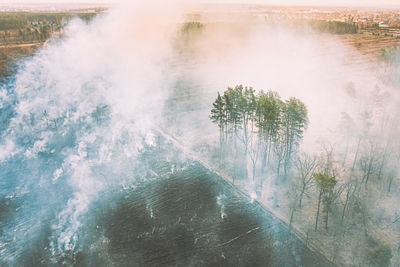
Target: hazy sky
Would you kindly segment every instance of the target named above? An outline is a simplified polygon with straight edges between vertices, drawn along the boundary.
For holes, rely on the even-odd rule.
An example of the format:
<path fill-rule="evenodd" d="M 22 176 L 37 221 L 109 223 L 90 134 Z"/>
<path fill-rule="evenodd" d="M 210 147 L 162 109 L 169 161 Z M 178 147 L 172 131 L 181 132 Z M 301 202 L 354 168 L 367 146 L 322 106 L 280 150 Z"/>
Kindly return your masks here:
<path fill-rule="evenodd" d="M 228 3 L 232 2 L 235 3 L 258 3 L 276 5 L 316 5 L 331 6 L 329 5 L 338 6 L 400 6 L 400 0 L 188 0 L 193 2 Z M 0 0 L 1 5 L 2 4 L 33 3 L 114 3 L 123 1 L 125 0 Z"/>

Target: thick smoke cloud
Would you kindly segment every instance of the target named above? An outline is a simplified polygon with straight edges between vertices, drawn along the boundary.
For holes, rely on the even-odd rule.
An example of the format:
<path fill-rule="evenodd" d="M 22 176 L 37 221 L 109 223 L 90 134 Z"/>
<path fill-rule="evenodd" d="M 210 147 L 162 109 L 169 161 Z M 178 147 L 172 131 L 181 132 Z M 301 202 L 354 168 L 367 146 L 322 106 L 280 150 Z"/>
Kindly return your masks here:
<path fill-rule="evenodd" d="M 165 67 L 171 56 L 171 47 L 168 41 L 175 29 L 178 16 L 172 8 L 153 10 L 154 5 L 138 3 L 124 5 L 99 16 L 88 24 L 75 19 L 68 25 L 62 38 L 50 40 L 36 55 L 22 63 L 14 81 L 1 90 L 1 107 L 11 115 L 6 122 L 8 127 L 3 130 L 1 140 L 1 172 L 6 178 L 1 187 L 2 197 L 15 198 L 25 194 L 32 202 L 23 204 L 16 217 L 15 226 L 3 235 L 1 254 L 3 258 L 12 262 L 21 252 L 24 243 L 35 238 L 45 221 L 50 220 L 52 234 L 51 247 L 53 254 L 57 255 L 65 251 L 74 250 L 78 241 L 78 232 L 91 202 L 107 187 L 133 183 L 134 177 L 135 157 L 144 144 L 151 144 L 153 140 L 151 129 L 160 118 L 169 83 Z"/>

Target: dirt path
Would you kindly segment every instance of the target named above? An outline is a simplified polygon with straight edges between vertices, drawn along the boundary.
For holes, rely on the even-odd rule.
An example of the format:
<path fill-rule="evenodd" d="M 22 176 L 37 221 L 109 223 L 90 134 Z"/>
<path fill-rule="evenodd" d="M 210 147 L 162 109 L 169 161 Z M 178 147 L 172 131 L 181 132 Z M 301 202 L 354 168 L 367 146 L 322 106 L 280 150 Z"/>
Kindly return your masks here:
<path fill-rule="evenodd" d="M 43 44 L 43 42 L 36 42 L 38 43 L 33 43 L 17 44 L 0 44 L 0 49 L 8 48 L 12 48 L 27 47 L 38 46 L 42 46 Z"/>

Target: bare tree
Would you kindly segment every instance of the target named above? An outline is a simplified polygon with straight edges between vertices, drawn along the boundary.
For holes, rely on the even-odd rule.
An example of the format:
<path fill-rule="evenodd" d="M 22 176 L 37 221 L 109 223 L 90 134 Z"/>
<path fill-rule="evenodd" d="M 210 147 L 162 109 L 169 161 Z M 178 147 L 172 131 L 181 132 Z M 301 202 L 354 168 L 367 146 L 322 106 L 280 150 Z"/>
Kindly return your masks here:
<path fill-rule="evenodd" d="M 299 158 L 298 158 L 295 166 L 297 171 L 297 178 L 295 184 L 299 192 L 299 196 L 298 207 L 301 208 L 302 206 L 302 200 L 308 189 L 314 185 L 313 173 L 318 165 L 318 160 L 316 156 L 311 156 L 307 154 L 303 153 L 304 154 L 301 154 Z"/>
<path fill-rule="evenodd" d="M 388 173 L 388 191 L 390 194 L 392 185 L 394 178 L 398 175 L 398 171 L 396 167 L 392 167 L 392 169 L 391 167 Z"/>
<path fill-rule="evenodd" d="M 323 198 L 324 210 L 325 214 L 324 218 L 325 222 L 325 229 L 328 229 L 328 224 L 329 214 L 332 210 L 333 207 L 336 202 L 336 201 L 342 193 L 344 188 L 343 185 L 338 185 L 340 186 L 335 186 L 331 189 L 333 190 L 328 190 L 326 194 L 324 194 Z"/>
<path fill-rule="evenodd" d="M 344 219 L 346 210 L 347 210 L 350 199 L 353 197 L 356 190 L 356 186 L 351 183 L 348 183 L 343 186 L 343 191 L 345 191 L 346 192 L 345 197 L 344 205 L 343 207 L 341 220 L 341 224 L 343 224 Z"/>
<path fill-rule="evenodd" d="M 343 157 L 342 162 L 342 167 L 344 167 L 346 163 L 348 155 L 349 150 L 350 142 L 354 135 L 355 129 L 355 123 L 351 117 L 350 115 L 345 112 L 342 112 L 342 116 L 341 121 L 339 125 L 339 129 L 341 133 L 342 137 L 345 141 L 345 145 Z"/>
<path fill-rule="evenodd" d="M 359 166 L 362 173 L 362 183 L 364 183 L 366 188 L 368 183 L 368 182 L 372 175 L 376 172 L 378 168 L 377 163 L 377 146 L 374 142 L 370 142 L 369 147 L 369 148 L 363 155 L 360 159 L 359 162 Z"/>
<path fill-rule="evenodd" d="M 298 208 L 298 203 L 300 195 L 299 193 L 300 193 L 296 184 L 291 184 L 289 190 L 289 200 L 290 200 L 289 204 L 290 216 L 289 227 L 291 227 L 294 217 L 294 215 L 296 211 L 299 207 Z"/>

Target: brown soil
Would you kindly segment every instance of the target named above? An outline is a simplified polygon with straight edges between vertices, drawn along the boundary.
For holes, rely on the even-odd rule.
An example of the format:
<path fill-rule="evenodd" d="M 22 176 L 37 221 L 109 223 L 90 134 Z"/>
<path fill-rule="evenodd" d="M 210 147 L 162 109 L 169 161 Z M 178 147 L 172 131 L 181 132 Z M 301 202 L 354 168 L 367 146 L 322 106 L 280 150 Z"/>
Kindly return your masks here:
<path fill-rule="evenodd" d="M 0 45 L 0 81 L 4 80 L 8 76 L 14 73 L 16 69 L 16 65 L 18 61 L 27 56 L 33 55 L 38 48 L 42 47 L 43 43 L 32 43 L 28 44 L 22 44 L 4 45 Z"/>

